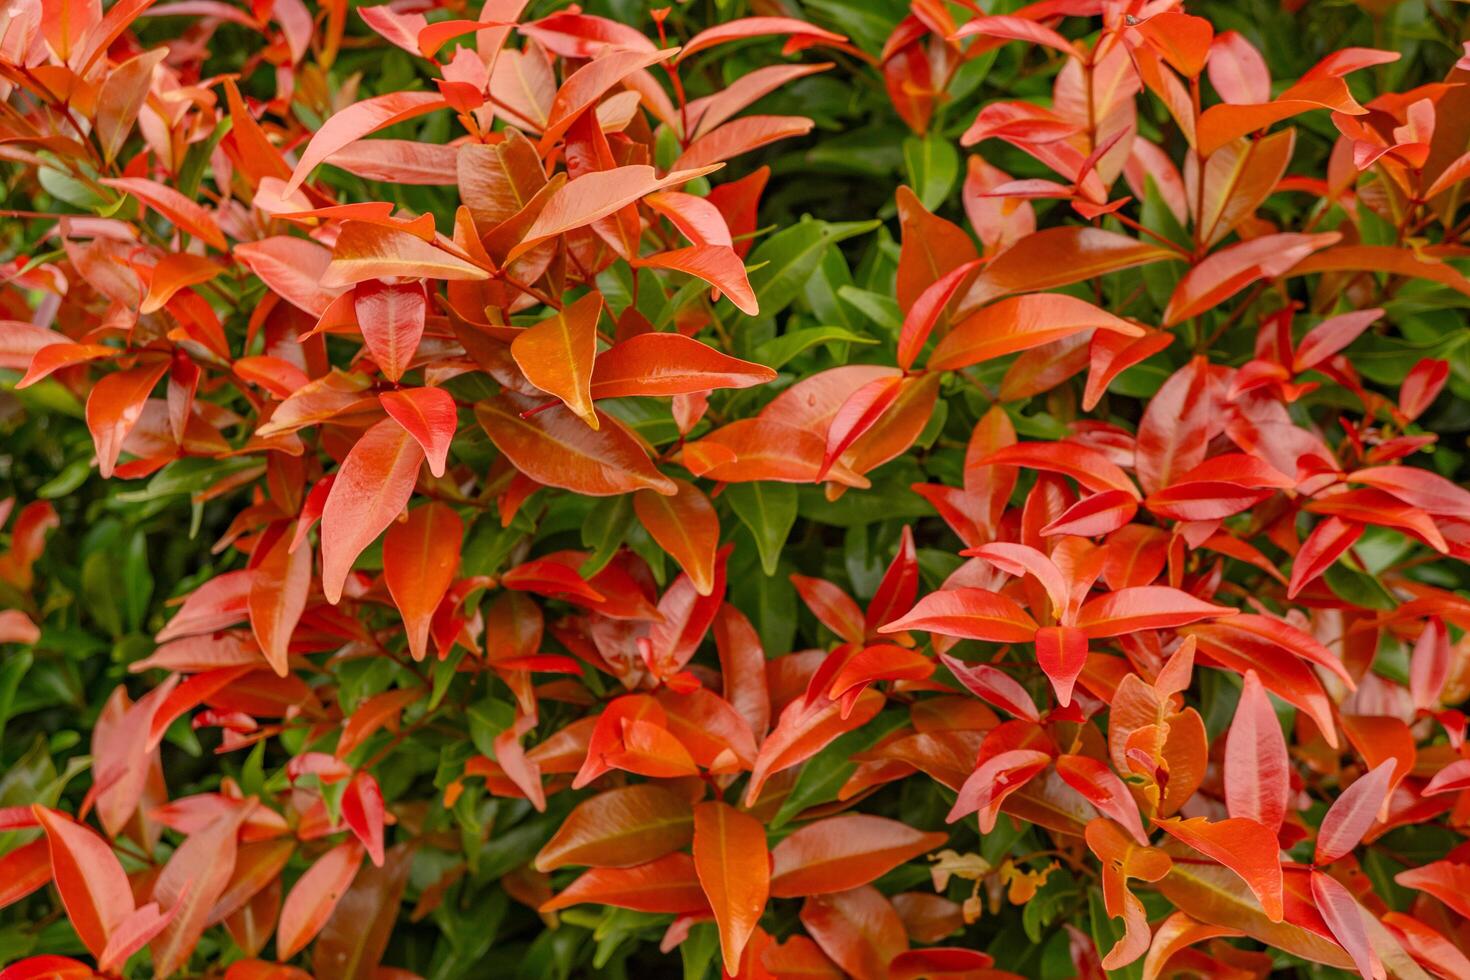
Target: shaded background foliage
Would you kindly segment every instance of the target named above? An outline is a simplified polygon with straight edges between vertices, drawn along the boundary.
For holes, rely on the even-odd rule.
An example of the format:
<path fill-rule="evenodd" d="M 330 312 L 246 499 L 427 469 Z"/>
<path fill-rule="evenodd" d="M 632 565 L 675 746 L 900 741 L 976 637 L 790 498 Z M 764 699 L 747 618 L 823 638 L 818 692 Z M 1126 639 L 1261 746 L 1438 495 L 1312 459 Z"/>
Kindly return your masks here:
<path fill-rule="evenodd" d="M 98 479 L 80 402 L 58 385 L 15 390 L 0 391 L 0 497 L 51 501 L 60 519 L 35 567 L 34 607 L 45 632 L 33 651 L 0 660 L 0 807 L 42 802 L 75 812 L 89 780 L 78 766 L 101 708 L 118 682 L 136 685 L 125 666 L 148 653 L 171 612 L 168 602 L 244 559 L 208 551 L 235 517 L 233 507 L 189 499 L 222 474 L 218 465 L 172 466 L 168 478 L 132 484 Z M 962 224 L 960 135 L 981 107 L 997 99 L 1045 99 L 1058 57 L 1026 45 L 1006 45 L 964 67 L 925 137 L 916 136 L 895 112 L 876 70 L 844 51 L 830 54 L 835 70 L 795 82 L 760 102 L 761 112 L 812 117 L 813 133 L 747 154 L 720 175 L 721 183 L 769 165 L 772 175 L 761 208 L 762 243 L 806 218 L 862 224 L 811 267 L 789 305 L 742 324 L 730 352 L 759 362 L 779 335 L 822 324 L 865 336 L 897 312 L 893 297 L 900 234 L 892 190 L 899 182 L 915 186 L 936 213 Z M 427 920 L 399 919 L 386 958 L 429 976 L 710 976 L 715 949 L 707 929 L 686 946 L 682 966 L 656 950 L 662 925 L 636 913 L 563 911 L 564 927 L 554 931 L 497 883 L 544 843 L 572 805 L 558 793 L 540 815 L 518 800 L 491 803 L 496 830 L 478 853 L 478 867 Z M 735 526 L 730 598 L 752 617 L 769 652 L 820 644 L 827 636 L 787 583 L 790 572 L 827 577 L 871 597 L 907 523 L 914 524 L 927 592 L 959 563 L 948 530 L 907 487 L 917 481 L 959 482 L 965 443 L 989 402 L 969 386 L 954 385 L 913 453 L 873 474 L 875 489 L 828 504 L 817 486 L 799 489 L 800 513 L 771 576 L 760 573 L 760 549 L 748 527 Z M 1404 57 L 1353 77 L 1361 97 L 1443 79 L 1461 53 L 1454 43 L 1467 31 L 1461 5 L 1413 0 L 1396 4 L 1207 2 L 1189 9 L 1249 38 L 1265 55 L 1276 79 L 1294 79 L 1331 51 L 1352 45 L 1398 50 Z M 1395 392 L 1409 367 L 1430 347 L 1451 363 L 1449 390 L 1419 422 L 1438 436 L 1431 468 L 1462 483 L 1468 478 L 1464 436 L 1470 429 L 1470 346 L 1463 308 L 1407 304 L 1394 311 L 1398 334 L 1369 335 L 1354 351 L 1353 364 L 1384 393 Z M 1024 906 L 999 902 L 955 943 L 988 950 L 1009 971 L 1060 980 L 1076 970 L 1065 921 L 1106 936 L 1086 889 L 1063 868 Z M 696 0 L 675 7 L 666 24 L 676 37 L 748 13 L 788 13 L 844 34 L 874 56 L 908 8 L 892 0 L 811 0 L 764 4 Z M 175 724 L 162 749 L 171 792 L 215 788 L 224 774 L 251 790 L 285 762 L 286 746 L 216 757 L 214 738 Z M 300 85 L 336 85 L 361 72 L 360 96 L 431 86 L 424 63 L 383 45 L 352 17 L 348 42 L 329 79 L 304 77 Z M 0 912 L 0 962 L 38 951 L 79 952 L 79 947 L 47 892 Z M 1390 880 L 1402 866 L 1440 859 L 1459 839 L 1444 827 L 1418 826 L 1393 831 L 1362 859 L 1380 894 L 1406 905 L 1411 895 Z M 465 751 L 455 733 L 429 730 L 402 746 L 403 772 L 382 774 L 386 795 L 434 799 L 440 755 Z M 438 189 L 369 183 L 328 167 L 319 177 L 345 200 L 388 200 L 451 225 L 456 199 Z M 907 779 L 879 789 L 862 807 L 920 827 L 941 827 L 950 802 L 931 782 Z M 685 72 L 691 95 L 713 90 L 772 60 L 770 41 L 707 52 Z M 210 41 L 209 73 L 243 72 L 246 92 L 269 99 L 272 82 L 256 63 L 251 32 L 225 23 Z M 539 531 L 537 549 L 593 547 L 608 509 L 586 500 L 567 502 Z M 1102 415 L 1130 425 L 1182 357 L 1129 370 L 1103 402 Z M 1081 413 L 1071 390 L 1037 395 L 1016 414 L 1022 438 L 1053 439 Z M 884 346 L 835 341 L 801 352 L 778 384 L 844 363 L 887 363 Z M 1324 112 L 1301 117 L 1291 173 L 1320 174 L 1338 134 Z M 1005 854 L 1046 851 L 1044 834 L 1004 828 L 978 842 L 969 830 L 957 831 L 955 846 L 999 863 Z M 1236 688 L 1211 672 L 1201 676 L 1198 705 L 1211 737 L 1223 735 L 1236 707 Z M 6 256 L 44 255 L 51 223 L 12 216 L 3 225 Z M 35 192 L 23 168 L 7 165 L 7 209 L 50 211 L 65 204 Z M 1026 154 L 992 140 L 979 152 L 1017 178 L 1049 175 Z M 403 123 L 386 134 L 440 144 L 454 135 L 450 115 Z M 1293 228 L 1317 202 L 1306 195 L 1277 194 L 1264 205 L 1264 215 Z M 510 545 L 490 532 L 466 543 L 466 563 L 494 571 Z M 647 28 L 652 4 L 593 0 L 586 10 Z M 1140 129 L 1178 151 L 1180 139 L 1157 102 L 1146 102 Z M 1252 355 L 1253 329 L 1222 336 L 1215 359 L 1240 365 Z M 159 44 L 190 28 L 184 18 L 158 18 L 138 28 L 142 44 Z M 1448 562 L 1421 570 L 1425 580 L 1450 590 L 1470 587 L 1463 565 Z M 910 863 L 883 879 L 885 892 L 926 887 L 927 869 Z M 832 761 L 870 744 L 893 720 L 885 714 L 871 728 L 845 736 Z M 795 901 L 768 912 L 766 928 L 778 936 L 797 927 Z M 1038 201 L 1038 226 L 1072 218 L 1065 202 Z M 246 291 L 226 328 L 239 333 L 259 292 Z M 1282 956 L 1281 975 L 1340 975 Z M 1351 397 L 1329 386 L 1308 397 L 1313 411 Z M 750 411 L 771 392 L 733 395 L 729 412 Z M 0 606 L 27 607 L 29 601 L 0 587 Z M 564 5 L 537 2 L 527 17 L 543 16 Z M 548 731 L 564 720 L 551 708 Z M 763 261 L 759 243 L 748 264 Z"/>

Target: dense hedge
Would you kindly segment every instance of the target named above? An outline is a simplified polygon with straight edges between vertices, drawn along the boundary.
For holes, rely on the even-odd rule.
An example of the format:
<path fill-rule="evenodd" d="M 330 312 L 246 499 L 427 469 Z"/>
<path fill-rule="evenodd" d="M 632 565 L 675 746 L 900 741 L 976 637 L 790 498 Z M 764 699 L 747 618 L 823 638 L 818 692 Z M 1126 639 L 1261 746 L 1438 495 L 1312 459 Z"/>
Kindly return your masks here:
<path fill-rule="evenodd" d="M 1470 694 L 1469 410 L 1470 52 L 1463 6 L 1443 0 L 1173 2 L 1169 0 L 736 0 L 349 4 L 295 0 L 11 0 L 0 20 L 0 169 L 5 179 L 0 326 L 0 958 L 0 978 L 222 976 L 228 980 L 493 977 L 880 978 L 1470 977 L 1470 758 L 1461 704 Z"/>

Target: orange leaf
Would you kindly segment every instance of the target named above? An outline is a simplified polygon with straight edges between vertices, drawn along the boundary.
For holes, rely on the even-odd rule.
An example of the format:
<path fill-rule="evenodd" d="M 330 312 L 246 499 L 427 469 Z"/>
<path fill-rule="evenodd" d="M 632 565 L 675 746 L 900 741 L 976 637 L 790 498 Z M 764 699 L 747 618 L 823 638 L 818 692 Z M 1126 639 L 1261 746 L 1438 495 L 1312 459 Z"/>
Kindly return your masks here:
<path fill-rule="evenodd" d="M 624 340 L 597 356 L 591 382 L 591 396 L 595 399 L 636 396 L 666 396 L 704 392 L 719 388 L 747 388 L 774 380 L 777 373 L 765 366 L 728 356 L 694 339 L 675 333 L 644 333 Z"/>
<path fill-rule="evenodd" d="M 383 541 L 383 569 L 385 582 L 402 617 L 407 631 L 410 652 L 415 660 L 423 660 L 427 652 L 431 621 L 458 570 L 463 532 L 463 523 L 457 513 L 445 504 L 433 502 L 410 511 L 407 521 L 392 523 Z"/>
<path fill-rule="evenodd" d="M 139 309 L 140 314 L 154 313 L 164 308 L 170 299 L 181 289 L 212 280 L 223 271 L 219 265 L 204 257 L 186 253 L 178 253 L 165 256 L 152 268 L 148 292 Z"/>
<path fill-rule="evenodd" d="M 562 822 L 556 833 L 536 855 L 535 865 L 538 870 L 548 872 L 567 865 L 584 865 L 594 867 L 629 867 L 647 863 L 680 848 L 692 839 L 692 809 L 685 798 L 657 784 L 647 783 L 611 789 L 583 801 Z"/>
<path fill-rule="evenodd" d="M 336 240 L 330 264 L 319 279 L 320 285 L 329 288 L 343 287 L 368 280 L 395 277 L 421 278 L 456 281 L 488 279 L 489 274 L 486 270 L 399 228 L 360 221 L 345 221 Z"/>
<path fill-rule="evenodd" d="M 313 565 L 311 547 L 305 543 L 292 551 L 292 537 L 283 530 L 270 542 L 269 551 L 251 571 L 249 615 L 253 633 L 268 663 L 282 678 L 288 674 L 288 649 L 292 634 L 305 608 L 312 579 Z"/>
<path fill-rule="evenodd" d="M 331 260 L 331 253 L 318 243 L 302 238 L 280 235 L 236 246 L 233 254 L 273 292 L 313 316 L 320 317 L 343 290 L 339 287 L 326 287 L 323 280 Z"/>
<path fill-rule="evenodd" d="M 854 890 L 806 898 L 800 913 L 800 922 L 825 953 L 855 980 L 888 980 L 890 962 L 909 947 L 902 921 L 887 898 L 871 886 L 863 886 Z"/>
<path fill-rule="evenodd" d="M 702 596 L 711 596 L 715 582 L 715 560 L 720 534 L 719 520 L 712 504 L 700 489 L 687 481 L 674 479 L 677 493 L 672 496 L 641 489 L 633 497 L 634 512 L 656 543 L 672 556 L 689 577 L 697 593 Z"/>
<path fill-rule="evenodd" d="M 588 902 L 653 913 L 709 913 L 709 906 L 696 871 L 694 859 L 685 853 L 675 852 L 645 864 L 625 869 L 595 868 L 586 872 L 554 898 L 541 906 L 540 912 L 552 911 Z"/>
<path fill-rule="evenodd" d="M 132 195 L 164 216 L 182 232 L 192 234 L 221 251 L 229 250 L 229 245 L 213 216 L 203 207 L 173 188 L 145 178 L 128 177 L 124 178 L 100 178 L 99 183 Z"/>
<path fill-rule="evenodd" d="M 673 170 L 687 170 L 721 164 L 730 158 L 779 140 L 804 135 L 810 132 L 814 124 L 808 117 L 751 115 L 733 120 L 698 137 L 673 163 Z"/>
<path fill-rule="evenodd" d="M 698 803 L 694 808 L 693 856 L 698 877 L 718 924 L 724 963 L 740 964 L 741 955 L 763 912 L 770 889 L 770 866 L 764 826 L 757 820 L 720 801 Z"/>
<path fill-rule="evenodd" d="M 775 897 L 789 898 L 843 891 L 865 885 L 915 857 L 938 848 L 948 840 L 948 835 L 941 832 L 925 833 L 898 821 L 866 814 L 844 814 L 805 825 L 783 840 L 772 852 L 773 864 L 770 893 Z"/>
<path fill-rule="evenodd" d="M 718 168 L 714 166 L 673 172 L 660 179 L 652 166 L 637 164 L 588 173 L 568 182 L 553 194 L 518 244 L 511 248 L 506 258 L 507 264 L 530 251 L 542 242 L 576 229 L 608 216 L 648 194 L 664 188 L 678 186 Z"/>
<path fill-rule="evenodd" d="M 930 370 L 956 370 L 1009 354 L 1033 348 L 1086 330 L 1101 329 L 1132 337 L 1143 337 L 1144 330 L 1083 300 L 1061 294 L 1031 294 L 1002 300 L 965 318 L 957 324 L 935 347 L 928 360 Z"/>
<path fill-rule="evenodd" d="M 142 416 L 147 398 L 168 369 L 170 363 L 166 360 L 107 375 L 93 387 L 86 404 L 86 418 L 96 446 L 99 474 L 106 479 L 112 475 L 124 442 Z"/>
<path fill-rule="evenodd" d="M 185 964 L 207 925 L 210 912 L 223 894 L 235 870 L 238 830 L 255 803 L 237 803 L 231 810 L 217 817 L 206 828 L 193 832 L 172 854 L 155 882 L 151 895 L 152 899 L 171 910 L 172 919 L 152 942 L 150 949 L 156 976 L 168 977 Z"/>
<path fill-rule="evenodd" d="M 594 432 L 563 406 L 554 402 L 550 408 L 539 407 L 532 398 L 506 390 L 497 396 L 475 404 L 475 416 L 492 441 L 517 469 L 537 482 L 595 496 L 608 496 L 646 489 L 671 495 L 678 491 L 674 483 L 655 469 L 643 448 L 620 425 L 599 413 L 600 430 Z"/>
<path fill-rule="evenodd" d="M 735 306 L 748 315 L 759 315 L 759 304 L 748 280 L 745 267 L 731 245 L 697 244 L 686 248 L 664 252 L 634 260 L 634 266 L 668 269 L 689 274 L 705 281 L 728 297 Z"/>
<path fill-rule="evenodd" d="M 599 416 L 593 406 L 590 385 L 597 344 L 597 325 L 603 305 L 602 295 L 594 290 L 546 319 L 519 333 L 511 344 L 511 354 L 527 380 L 540 389 L 558 398 L 593 430 L 600 428 Z"/>
<path fill-rule="evenodd" d="M 1159 827 L 1186 844 L 1232 870 L 1247 885 L 1260 901 L 1267 916 L 1272 922 L 1282 922 L 1283 913 L 1283 882 L 1279 846 L 1275 833 L 1253 820 L 1246 818 L 1232 818 L 1212 823 L 1203 818 L 1184 819 L 1173 818 L 1157 821 Z"/>

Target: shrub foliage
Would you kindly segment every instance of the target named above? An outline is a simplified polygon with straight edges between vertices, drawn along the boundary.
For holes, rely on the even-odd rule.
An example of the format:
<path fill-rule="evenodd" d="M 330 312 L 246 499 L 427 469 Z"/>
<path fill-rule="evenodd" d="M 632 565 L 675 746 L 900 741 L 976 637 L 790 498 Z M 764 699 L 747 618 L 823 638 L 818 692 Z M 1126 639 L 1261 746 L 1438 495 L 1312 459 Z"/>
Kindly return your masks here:
<path fill-rule="evenodd" d="M 13 0 L 0 30 L 0 158 L 8 192 L 0 318 L 0 521 L 0 959 L 4 977 L 426 978 L 591 976 L 964 978 L 1470 977 L 1470 756 L 1461 704 L 1470 693 L 1470 498 L 1464 470 L 1470 71 L 1452 4 L 1099 1 L 977 4 L 968 0 L 553 4 L 251 0 Z"/>

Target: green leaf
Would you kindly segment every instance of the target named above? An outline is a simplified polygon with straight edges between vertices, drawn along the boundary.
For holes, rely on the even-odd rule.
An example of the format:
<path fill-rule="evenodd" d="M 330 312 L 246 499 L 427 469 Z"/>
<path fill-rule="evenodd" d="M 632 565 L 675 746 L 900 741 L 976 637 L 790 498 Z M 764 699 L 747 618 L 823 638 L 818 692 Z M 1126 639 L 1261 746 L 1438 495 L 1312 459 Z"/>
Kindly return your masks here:
<path fill-rule="evenodd" d="M 12 654 L 0 664 L 0 745 L 4 744 L 3 738 L 5 726 L 10 716 L 17 690 L 21 680 L 34 662 L 34 655 L 27 650 Z"/>
<path fill-rule="evenodd" d="M 728 568 L 729 600 L 749 618 L 759 634 L 764 649 L 772 652 L 792 650 L 798 613 L 796 592 L 786 573 L 795 570 L 786 562 L 779 563 L 776 574 L 765 575 L 747 540 L 739 537 Z"/>
<path fill-rule="evenodd" d="M 1122 921 L 1111 919 L 1106 913 L 1100 892 L 1094 888 L 1088 894 L 1089 918 L 1093 940 L 1100 956 L 1105 956 L 1123 935 Z M 1129 965 L 1117 970 L 1107 971 L 1107 976 L 1112 980 L 1139 980 L 1142 976 L 1143 959 L 1139 958 Z"/>
<path fill-rule="evenodd" d="M 797 224 L 783 230 L 760 244 L 751 254 L 748 265 L 761 265 L 750 276 L 751 284 L 759 298 L 763 316 L 770 317 L 786 308 L 801 292 L 803 285 L 817 267 L 825 250 L 831 245 L 876 229 L 882 223 L 876 220 L 859 222 L 832 223 L 806 218 Z"/>
<path fill-rule="evenodd" d="M 774 575 L 785 543 L 797 515 L 798 493 L 794 485 L 783 483 L 757 481 L 731 484 L 726 489 L 723 496 L 731 505 L 740 521 L 750 530 L 760 555 L 762 569 L 767 576 Z"/>
<path fill-rule="evenodd" d="M 470 736 L 477 750 L 483 755 L 493 758 L 495 754 L 493 744 L 494 738 L 514 724 L 515 708 L 510 702 L 497 698 L 491 697 L 482 699 L 469 706 L 465 713 L 469 724 Z"/>
<path fill-rule="evenodd" d="M 1363 572 L 1352 569 L 1343 562 L 1339 561 L 1328 568 L 1322 577 L 1334 594 L 1348 602 L 1364 608 L 1391 611 L 1397 608 L 1398 602 L 1377 579 Z"/>
<path fill-rule="evenodd" d="M 787 333 L 759 345 L 753 352 L 753 359 L 767 366 L 778 370 L 799 355 L 819 345 L 830 345 L 835 357 L 840 357 L 840 352 L 845 344 L 874 345 L 877 340 L 838 326 L 818 326 L 800 329 Z"/>
<path fill-rule="evenodd" d="M 933 131 L 922 137 L 910 137 L 904 140 L 903 152 L 909 183 L 926 209 L 934 211 L 949 197 L 959 173 L 959 155 L 952 141 Z"/>
<path fill-rule="evenodd" d="M 92 552 L 83 560 L 81 576 L 82 596 L 86 610 L 93 621 L 115 640 L 124 634 L 121 591 L 124 587 L 117 572 L 116 557 L 104 549 Z"/>
<path fill-rule="evenodd" d="M 691 929 L 688 936 L 679 947 L 683 968 L 683 980 L 706 980 L 715 974 L 714 967 L 720 957 L 719 938 L 716 926 L 708 921 L 695 924 Z"/>
<path fill-rule="evenodd" d="M 175 460 L 154 475 L 143 489 L 118 493 L 112 499 L 122 503 L 139 503 L 176 495 L 197 493 L 227 477 L 263 465 L 258 458 L 240 456 L 217 460 L 201 457 L 191 457 Z"/>
<path fill-rule="evenodd" d="M 628 493 L 616 496 L 601 498 L 593 506 L 581 528 L 581 540 L 584 547 L 591 549 L 592 553 L 579 568 L 579 572 L 584 578 L 592 576 L 601 571 L 617 552 L 633 519 L 632 498 Z"/>
<path fill-rule="evenodd" d="M 842 302 L 857 310 L 865 317 L 896 338 L 902 327 L 903 316 L 896 300 L 890 296 L 852 286 L 843 286 L 838 291 L 838 295 Z"/>

